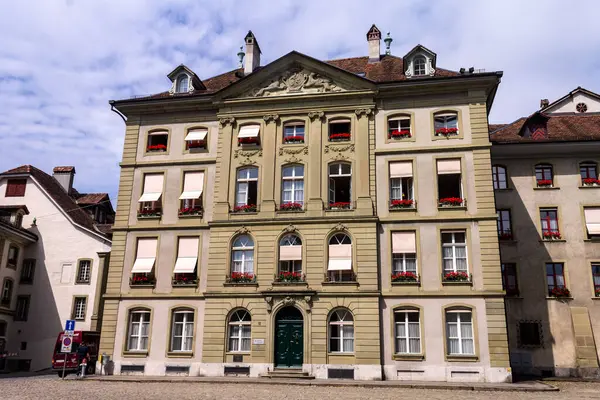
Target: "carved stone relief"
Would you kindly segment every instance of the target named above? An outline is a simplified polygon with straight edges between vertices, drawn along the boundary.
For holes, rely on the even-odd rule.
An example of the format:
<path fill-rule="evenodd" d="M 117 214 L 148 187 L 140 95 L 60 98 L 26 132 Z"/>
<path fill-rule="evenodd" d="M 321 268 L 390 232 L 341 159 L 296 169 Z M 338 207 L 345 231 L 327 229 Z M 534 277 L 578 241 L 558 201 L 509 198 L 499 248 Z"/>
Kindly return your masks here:
<path fill-rule="evenodd" d="M 265 86 L 253 89 L 245 93 L 242 97 L 263 97 L 287 95 L 313 93 L 341 92 L 347 89 L 341 87 L 329 78 L 307 70 L 299 68 L 293 68 L 273 80 Z"/>
<path fill-rule="evenodd" d="M 350 144 L 346 145 L 326 145 L 323 152 L 327 153 L 332 152 L 336 152 L 341 153 L 349 151 L 350 152 L 354 152 L 355 150 L 355 145 L 353 144 Z"/>
<path fill-rule="evenodd" d="M 365 116 L 367 117 L 373 114 L 373 109 L 371 108 L 360 108 L 362 109 L 357 109 L 355 110 L 355 114 L 360 118 L 361 116 Z"/>
<path fill-rule="evenodd" d="M 238 162 L 240 166 L 252 165 L 256 163 L 254 159 L 256 155 L 256 157 L 262 157 L 262 149 L 258 150 L 236 150 L 232 153 L 234 158 L 244 158 Z"/>
<path fill-rule="evenodd" d="M 285 307 L 297 305 L 304 309 L 308 313 L 312 312 L 312 307 L 313 303 L 311 295 L 300 295 L 296 296 L 292 295 L 285 295 L 278 298 L 275 296 L 265 296 L 266 308 L 269 313 L 273 312 L 272 311 L 274 306 L 279 305 L 282 307 Z"/>
<path fill-rule="evenodd" d="M 282 232 L 287 233 L 292 233 L 297 231 L 297 229 L 294 225 L 290 224 L 282 230 Z"/>
<path fill-rule="evenodd" d="M 321 119 L 322 121 L 325 117 L 325 113 L 322 111 L 314 111 L 308 113 L 308 117 L 312 120 Z"/>
<path fill-rule="evenodd" d="M 264 121 L 268 124 L 270 122 L 275 122 L 279 119 L 279 115 L 277 114 L 268 114 L 263 116 Z"/>
<path fill-rule="evenodd" d="M 303 146 L 305 147 L 297 148 L 288 148 L 280 147 L 279 150 L 279 155 L 281 156 L 285 154 L 296 155 L 302 153 L 305 155 L 309 154 L 308 153 L 308 146 Z"/>
<path fill-rule="evenodd" d="M 232 124 L 235 122 L 235 118 L 233 117 L 225 117 L 223 118 L 219 118 L 219 126 L 222 127 L 226 126 L 228 124 L 234 125 Z"/>

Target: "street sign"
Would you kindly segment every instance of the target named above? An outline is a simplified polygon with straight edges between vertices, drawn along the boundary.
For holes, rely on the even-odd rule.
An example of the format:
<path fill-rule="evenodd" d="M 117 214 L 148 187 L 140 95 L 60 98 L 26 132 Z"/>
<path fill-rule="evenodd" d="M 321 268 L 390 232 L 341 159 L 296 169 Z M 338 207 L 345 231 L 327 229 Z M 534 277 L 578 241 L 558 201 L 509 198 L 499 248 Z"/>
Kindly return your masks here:
<path fill-rule="evenodd" d="M 74 331 L 75 329 L 75 320 L 67 320 L 65 326 L 65 331 Z"/>
<path fill-rule="evenodd" d="M 62 341 L 61 352 L 64 353 L 70 353 L 72 348 L 72 342 L 73 340 L 71 336 L 64 335 Z"/>

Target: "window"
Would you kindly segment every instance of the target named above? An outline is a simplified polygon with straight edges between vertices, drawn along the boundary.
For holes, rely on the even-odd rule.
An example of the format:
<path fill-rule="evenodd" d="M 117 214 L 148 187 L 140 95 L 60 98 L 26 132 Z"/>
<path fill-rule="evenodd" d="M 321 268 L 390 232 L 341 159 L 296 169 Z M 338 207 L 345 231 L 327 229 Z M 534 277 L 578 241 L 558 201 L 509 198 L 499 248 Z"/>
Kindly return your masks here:
<path fill-rule="evenodd" d="M 329 122 L 329 141 L 349 141 L 351 138 L 351 122 L 348 120 L 335 120 Z"/>
<path fill-rule="evenodd" d="M 251 167 L 249 168 L 243 168 L 238 170 L 237 175 L 236 202 L 236 207 L 252 206 L 256 207 L 257 201 L 258 170 L 256 167 Z"/>
<path fill-rule="evenodd" d="M 502 189 L 507 189 L 507 178 L 506 167 L 498 165 L 494 165 L 492 168 L 493 187 L 495 190 Z"/>
<path fill-rule="evenodd" d="M 23 197 L 25 194 L 27 179 L 8 179 L 7 181 L 5 197 Z"/>
<path fill-rule="evenodd" d="M 556 238 L 560 239 L 560 235 L 558 223 L 557 208 L 541 208 L 540 211 L 540 216 L 542 232 L 543 239 L 551 239 Z"/>
<path fill-rule="evenodd" d="M 350 208 L 351 204 L 351 177 L 352 169 L 350 164 L 346 163 L 335 163 L 329 165 L 329 206 L 337 208 Z"/>
<path fill-rule="evenodd" d="M 180 204 L 179 215 L 201 215 L 203 207 L 202 204 L 202 197 L 204 182 L 204 172 L 185 172 L 183 178 L 183 191 L 179 198 Z"/>
<path fill-rule="evenodd" d="M 281 239 L 279 245 L 279 265 L 280 281 L 283 278 L 281 274 L 286 273 L 291 273 L 296 275 L 300 275 L 301 280 L 302 268 L 302 241 L 296 234 L 288 234 Z"/>
<path fill-rule="evenodd" d="M 147 152 L 166 152 L 168 148 L 168 131 L 160 130 L 162 131 L 152 131 L 148 133 L 147 146 Z"/>
<path fill-rule="evenodd" d="M 415 58 L 413 62 L 413 75 L 415 76 L 419 76 L 426 75 L 426 61 L 425 57 L 420 56 Z"/>
<path fill-rule="evenodd" d="M 466 233 L 465 231 L 443 231 L 441 235 L 442 239 L 443 267 L 444 274 L 455 272 L 468 272 Z"/>
<path fill-rule="evenodd" d="M 180 74 L 177 78 L 176 85 L 176 93 L 184 93 L 188 92 L 189 88 L 189 79 L 188 75 L 184 74 Z"/>
<path fill-rule="evenodd" d="M 158 239 L 156 238 L 139 238 L 137 242 L 137 249 L 136 258 L 132 270 L 132 279 L 140 279 L 140 283 L 149 283 L 144 281 L 153 279 L 151 277 L 156 258 Z"/>
<path fill-rule="evenodd" d="M 343 233 L 337 233 L 330 238 L 328 250 L 329 254 L 327 279 L 332 282 L 349 281 L 354 281 L 354 275 L 352 271 L 352 242 L 349 236 Z"/>
<path fill-rule="evenodd" d="M 305 143 L 305 125 L 302 123 L 289 123 L 284 126 L 283 139 L 283 143 Z"/>
<path fill-rule="evenodd" d="M 17 264 L 19 255 L 19 248 L 15 246 L 9 246 L 8 254 L 7 265 L 9 268 L 16 269 Z"/>
<path fill-rule="evenodd" d="M 354 323 L 352 314 L 347 310 L 343 309 L 339 309 L 334 311 L 331 315 L 329 323 L 329 352 L 336 353 L 350 353 L 354 352 Z"/>
<path fill-rule="evenodd" d="M 199 244 L 199 237 L 180 237 L 178 240 L 178 246 L 177 257 L 173 272 L 174 274 L 174 283 L 177 284 L 197 284 L 197 267 Z"/>
<path fill-rule="evenodd" d="M 72 314 L 73 319 L 78 320 L 85 320 L 86 312 L 87 298 L 85 297 L 74 297 L 74 302 Z"/>
<path fill-rule="evenodd" d="M 472 315 L 471 311 L 464 311 L 446 311 L 447 337 L 448 345 L 447 350 L 449 355 L 475 355 L 473 330 Z"/>
<path fill-rule="evenodd" d="M 539 164 L 535 166 L 536 182 L 538 187 L 553 187 L 553 167 L 549 164 Z"/>
<path fill-rule="evenodd" d="M 30 300 L 30 296 L 17 296 L 16 311 L 15 310 L 14 320 L 17 321 L 27 321 Z"/>
<path fill-rule="evenodd" d="M 23 284 L 31 284 L 33 281 L 33 276 L 34 278 L 36 260 L 34 259 L 24 259 L 20 277 L 20 283 Z"/>
<path fill-rule="evenodd" d="M 397 139 L 408 138 L 412 136 L 411 127 L 411 120 L 410 116 L 404 116 L 400 117 L 393 117 L 388 120 L 388 139 Z"/>
<path fill-rule="evenodd" d="M 458 127 L 458 116 L 456 112 L 445 112 L 441 113 L 434 114 L 434 132 L 436 136 L 450 136 L 459 134 Z"/>
<path fill-rule="evenodd" d="M 171 338 L 170 351 L 175 352 L 192 352 L 193 348 L 194 324 L 194 312 L 191 310 L 177 310 L 173 312 L 172 317 Z"/>
<path fill-rule="evenodd" d="M 461 163 L 460 159 L 450 159 L 448 160 L 437 160 L 437 169 L 438 191 L 439 204 L 442 206 L 463 206 L 461 173 Z"/>
<path fill-rule="evenodd" d="M 498 219 L 497 222 L 498 236 L 500 240 L 512 240 L 513 238 L 511 227 L 511 214 L 510 210 L 506 209 L 504 210 L 497 210 Z"/>
<path fill-rule="evenodd" d="M 554 296 L 553 289 L 562 289 L 566 288 L 565 282 L 564 271 L 564 263 L 546 263 L 546 274 L 548 294 L 550 296 Z"/>
<path fill-rule="evenodd" d="M 294 165 L 292 166 L 285 166 L 282 170 L 282 204 L 296 204 L 303 205 L 304 195 L 304 166 L 300 165 Z"/>
<path fill-rule="evenodd" d="M 163 189 L 164 175 L 162 174 L 146 174 L 144 177 L 144 182 L 143 193 L 139 200 L 140 207 L 138 213 L 138 217 L 153 217 L 160 216 L 162 212 L 161 198 Z"/>
<path fill-rule="evenodd" d="M 584 212 L 585 220 L 588 239 L 600 239 L 600 208 L 596 207 L 585 207 Z"/>
<path fill-rule="evenodd" d="M 186 150 L 192 150 L 190 151 L 201 149 L 207 149 L 207 141 L 208 129 L 204 128 L 197 128 L 195 129 L 190 129 L 187 134 L 185 138 L 185 142 Z"/>
<path fill-rule="evenodd" d="M 11 303 L 13 288 L 13 282 L 11 279 L 5 278 L 3 282 L 2 289 L 2 291 L 0 299 L 0 304 L 5 307 L 9 308 Z"/>
<path fill-rule="evenodd" d="M 90 260 L 79 260 L 76 283 L 84 283 L 89 284 L 91 279 L 91 267 L 92 261 Z"/>
<path fill-rule="evenodd" d="M 253 274 L 254 254 L 254 243 L 252 239 L 249 235 L 241 235 L 234 240 L 232 248 L 232 273 L 244 273 Z"/>
<path fill-rule="evenodd" d="M 229 321 L 229 333 L 228 352 L 250 352 L 251 348 L 251 317 L 247 310 L 238 310 L 233 313 Z"/>
<path fill-rule="evenodd" d="M 417 270 L 416 265 L 416 232 L 410 232 L 393 232 L 392 235 L 393 269 L 393 274 L 410 272 L 416 274 Z"/>
<path fill-rule="evenodd" d="M 501 263 L 502 280 L 503 290 L 505 290 L 507 295 L 518 295 L 519 293 L 517 277 L 516 264 L 512 263 Z"/>
<path fill-rule="evenodd" d="M 594 185 L 599 184 L 597 170 L 597 164 L 594 162 L 590 162 L 589 161 L 580 163 L 580 174 L 582 181 L 582 185 L 586 186 L 590 186 Z"/>
<path fill-rule="evenodd" d="M 413 176 L 412 161 L 406 162 L 396 162 L 390 163 L 390 206 L 393 208 L 399 206 L 410 207 L 414 205 L 413 190 Z"/>
<path fill-rule="evenodd" d="M 419 311 L 417 310 L 407 309 L 409 310 L 397 310 L 394 312 L 395 332 L 395 352 L 398 354 L 421 354 L 420 323 Z"/>
<path fill-rule="evenodd" d="M 524 322 L 520 321 L 518 326 L 519 334 L 519 347 L 538 347 L 542 345 L 541 328 L 541 324 L 538 322 Z"/>
<path fill-rule="evenodd" d="M 149 343 L 150 319 L 150 311 L 145 309 L 130 310 L 127 343 L 127 351 L 147 351 Z"/>
<path fill-rule="evenodd" d="M 5 337 L 7 332 L 7 322 L 0 320 L 0 337 Z"/>
<path fill-rule="evenodd" d="M 260 125 L 246 125 L 241 127 L 240 128 L 238 134 L 238 145 L 260 145 Z"/>
<path fill-rule="evenodd" d="M 594 290 L 595 297 L 600 297 L 600 263 L 592 263 L 591 265 L 593 278 Z"/>

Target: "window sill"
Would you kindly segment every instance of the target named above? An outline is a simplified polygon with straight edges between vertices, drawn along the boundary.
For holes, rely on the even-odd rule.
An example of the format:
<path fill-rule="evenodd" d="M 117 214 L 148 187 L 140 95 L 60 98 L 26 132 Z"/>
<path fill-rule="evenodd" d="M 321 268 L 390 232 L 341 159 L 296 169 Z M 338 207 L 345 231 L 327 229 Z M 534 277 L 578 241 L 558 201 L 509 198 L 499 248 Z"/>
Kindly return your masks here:
<path fill-rule="evenodd" d="M 585 185 L 583 186 L 579 186 L 579 189 L 600 189 L 600 185 L 588 185 L 590 186 Z"/>
<path fill-rule="evenodd" d="M 208 149 L 205 147 L 198 147 L 196 148 L 191 148 L 184 150 L 184 154 L 195 154 L 204 153 L 208 153 Z"/>
<path fill-rule="evenodd" d="M 194 356 L 193 352 L 180 352 L 171 351 L 167 352 L 167 357 L 170 358 L 191 358 Z"/>
<path fill-rule="evenodd" d="M 246 287 L 258 287 L 258 283 L 256 282 L 247 282 L 249 283 L 243 282 L 226 282 L 222 284 L 225 287 L 239 287 L 237 286 Z"/>
<path fill-rule="evenodd" d="M 600 300 L 600 297 L 593 297 L 590 299 L 595 300 Z"/>
<path fill-rule="evenodd" d="M 276 210 L 276 215 L 278 215 L 303 214 L 305 213 L 305 210 L 303 209 L 299 210 Z"/>
<path fill-rule="evenodd" d="M 274 286 L 308 286 L 308 284 L 306 281 L 296 282 L 287 282 L 275 281 L 271 283 Z"/>
<path fill-rule="evenodd" d="M 198 281 L 191 283 L 172 283 L 172 287 L 175 288 L 197 288 L 198 286 Z"/>
<path fill-rule="evenodd" d="M 568 242 L 564 239 L 541 239 L 540 241 L 541 243 L 545 243 L 556 242 L 561 243 Z"/>
<path fill-rule="evenodd" d="M 424 361 L 426 357 L 422 354 L 393 354 L 392 359 L 396 361 Z"/>
<path fill-rule="evenodd" d="M 393 286 L 420 286 L 422 282 L 418 281 L 398 281 L 396 282 L 392 281 L 391 284 Z"/>
<path fill-rule="evenodd" d="M 258 211 L 250 211 L 246 212 L 242 211 L 237 212 L 231 211 L 228 213 L 232 216 L 250 215 L 258 215 Z"/>
<path fill-rule="evenodd" d="M 556 297 L 546 296 L 546 300 L 573 300 L 574 298 L 569 296 L 567 297 Z"/>
<path fill-rule="evenodd" d="M 345 212 L 349 212 L 354 210 L 354 209 L 350 207 L 346 208 L 339 207 L 341 208 L 326 208 L 325 211 L 329 211 L 338 212 L 340 211 Z"/>
<path fill-rule="evenodd" d="M 137 284 L 131 285 L 130 283 L 130 288 L 153 288 L 155 287 L 155 283 L 151 283 L 147 284 Z"/>
<path fill-rule="evenodd" d="M 409 211 L 414 212 L 418 211 L 416 207 L 401 207 L 391 208 L 390 206 L 389 211 L 392 212 L 404 212 Z"/>
<path fill-rule="evenodd" d="M 285 140 L 282 144 L 282 146 L 287 147 L 296 147 L 301 148 L 306 146 L 306 141 L 298 142 L 285 142 Z"/>
<path fill-rule="evenodd" d="M 446 357 L 446 361 L 453 362 L 474 362 L 479 360 L 479 357 L 475 355 L 447 355 Z"/>
<path fill-rule="evenodd" d="M 463 139 L 464 137 L 465 136 L 460 133 L 456 134 L 445 135 L 439 134 L 435 134 L 434 132 L 432 140 L 442 140 L 459 139 Z"/>
<path fill-rule="evenodd" d="M 584 239 L 584 242 L 599 243 L 600 243 L 600 238 L 594 238 L 590 239 Z"/>
<path fill-rule="evenodd" d="M 323 284 L 321 285 L 327 286 L 346 285 L 355 286 L 359 286 L 359 285 L 358 281 L 325 281 L 321 283 Z"/>
<path fill-rule="evenodd" d="M 559 190 L 560 188 L 561 187 L 557 187 L 551 186 L 553 187 L 535 187 L 532 189 L 537 190 Z"/>
<path fill-rule="evenodd" d="M 451 210 L 467 210 L 467 207 L 465 206 L 438 206 L 438 210 L 442 211 L 442 210 L 446 211 Z"/>
<path fill-rule="evenodd" d="M 144 156 L 162 155 L 168 155 L 168 150 L 160 150 L 150 151 L 146 150 L 144 153 Z"/>
<path fill-rule="evenodd" d="M 124 351 L 123 353 L 123 357 L 134 358 L 145 358 L 147 357 L 149 352 L 147 351 Z"/>
<path fill-rule="evenodd" d="M 460 286 L 472 286 L 474 282 L 470 281 L 442 281 L 442 285 L 446 285 L 453 286 L 453 285 Z"/>
<path fill-rule="evenodd" d="M 138 215 L 137 218 L 139 220 L 160 220 L 162 215 L 150 215 L 146 216 L 142 215 Z"/>
<path fill-rule="evenodd" d="M 179 213 L 178 218 L 182 219 L 191 218 L 200 218 L 200 220 L 203 216 L 203 213 L 200 213 L 196 214 L 180 214 Z"/>
<path fill-rule="evenodd" d="M 89 285 L 92 283 L 89 281 L 76 281 L 75 284 L 78 285 Z"/>

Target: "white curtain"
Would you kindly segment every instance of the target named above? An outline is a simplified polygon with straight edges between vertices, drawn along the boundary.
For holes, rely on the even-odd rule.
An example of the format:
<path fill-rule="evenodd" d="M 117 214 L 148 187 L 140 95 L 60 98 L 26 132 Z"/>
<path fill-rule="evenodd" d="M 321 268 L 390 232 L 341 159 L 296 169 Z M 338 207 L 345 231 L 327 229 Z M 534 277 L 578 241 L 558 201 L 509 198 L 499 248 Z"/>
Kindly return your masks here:
<path fill-rule="evenodd" d="M 295 191 L 294 202 L 303 204 L 304 195 L 303 190 L 304 192 L 304 181 L 302 180 L 296 180 L 295 183 Z"/>
<path fill-rule="evenodd" d="M 390 183 L 391 189 L 391 199 L 394 200 L 401 200 L 402 198 L 402 182 L 401 178 L 393 178 Z"/>
<path fill-rule="evenodd" d="M 353 352 L 354 334 L 354 327 L 351 325 L 344 325 L 342 329 L 343 345 L 343 351 L 346 352 Z"/>
<path fill-rule="evenodd" d="M 238 185 L 238 189 L 236 197 L 236 205 L 240 206 L 241 205 L 246 205 L 247 203 L 248 182 L 239 182 Z"/>
<path fill-rule="evenodd" d="M 241 345 L 241 350 L 244 351 L 250 351 L 251 345 L 250 347 L 251 330 L 251 326 L 249 325 L 244 325 L 242 326 Z"/>
<path fill-rule="evenodd" d="M 462 246 L 455 246 L 456 256 L 456 267 L 457 271 L 467 271 L 467 264 L 466 247 Z"/>

